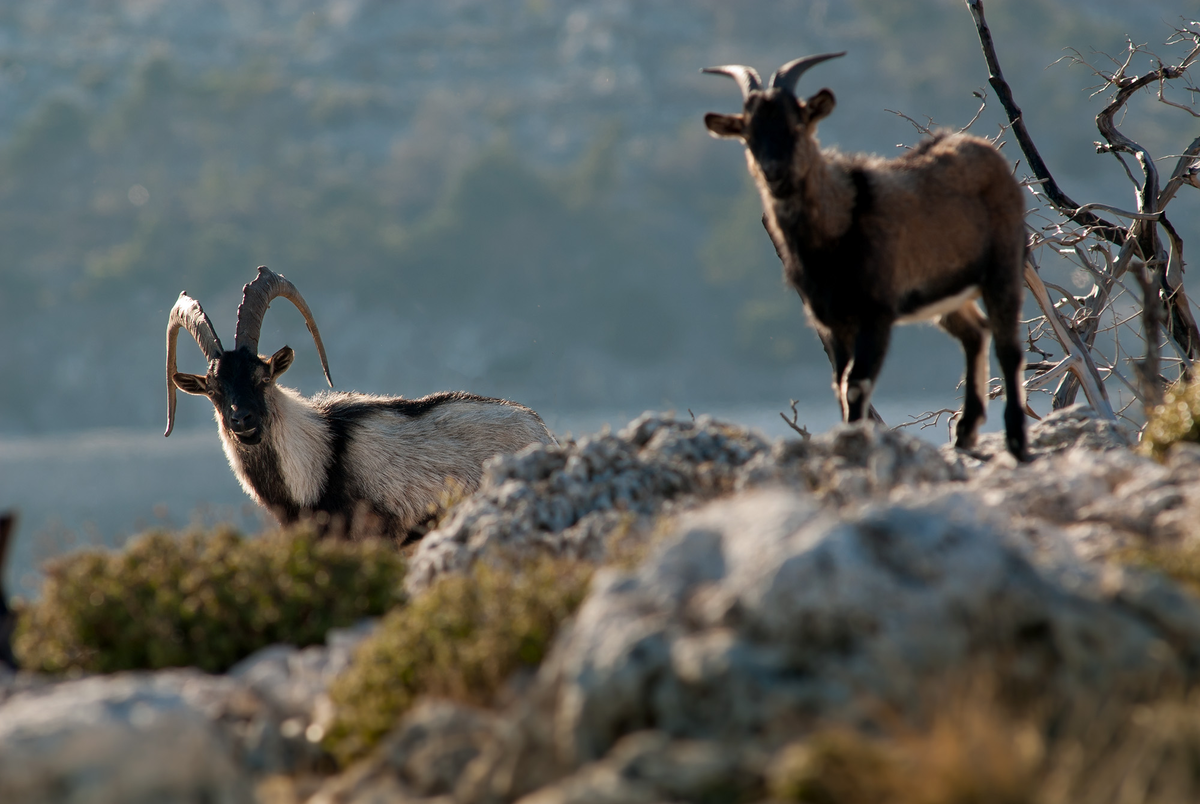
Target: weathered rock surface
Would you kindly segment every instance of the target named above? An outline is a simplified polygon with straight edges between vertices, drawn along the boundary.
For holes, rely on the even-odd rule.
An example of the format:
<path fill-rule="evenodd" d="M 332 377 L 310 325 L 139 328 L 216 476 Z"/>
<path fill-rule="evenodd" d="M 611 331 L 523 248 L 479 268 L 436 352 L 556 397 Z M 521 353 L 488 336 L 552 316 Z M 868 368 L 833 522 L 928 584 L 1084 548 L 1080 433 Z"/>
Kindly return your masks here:
<path fill-rule="evenodd" d="M 766 755 L 750 746 L 701 740 L 677 740 L 660 731 L 641 731 L 622 738 L 603 760 L 584 766 L 577 773 L 519 799 L 519 804 L 648 804 L 667 801 L 701 801 L 746 800 L 747 794 L 762 793 Z"/>
<path fill-rule="evenodd" d="M 783 735 L 812 718 L 854 718 L 865 701 L 905 708 L 926 680 L 944 675 L 982 654 L 1018 656 L 1030 683 L 1076 690 L 1142 689 L 1191 678 L 1200 656 L 1200 604 L 1164 582 L 1076 565 L 1067 570 L 1032 563 L 1027 548 L 980 518 L 975 501 L 968 494 L 924 505 L 884 505 L 839 518 L 789 490 L 755 492 L 687 514 L 635 573 L 605 571 L 595 580 L 592 593 L 545 668 L 546 682 L 558 688 L 554 711 L 558 746 L 573 762 L 599 759 L 624 732 L 650 725 L 675 736 L 730 741 Z"/>
<path fill-rule="evenodd" d="M 440 526 L 426 535 L 416 551 L 406 581 L 410 592 L 418 592 L 443 572 L 460 570 L 488 549 L 543 550 L 597 561 L 606 555 L 606 540 L 615 532 L 645 526 L 658 517 L 681 512 L 701 502 L 742 489 L 780 482 L 808 489 L 835 502 L 853 501 L 884 493 L 898 485 L 921 484 L 966 479 L 961 460 L 943 455 L 932 445 L 906 433 L 868 427 L 843 427 L 807 441 L 779 441 L 772 445 L 750 431 L 703 416 L 692 422 L 647 412 L 617 433 L 585 438 L 574 444 L 531 447 L 517 455 L 499 457 L 487 463 L 480 491 L 453 510 Z"/>
<path fill-rule="evenodd" d="M 456 512 L 417 553 L 429 579 L 497 548 L 577 550 L 579 522 L 590 521 L 584 556 L 603 557 L 607 535 L 633 521 L 658 521 L 648 554 L 634 569 L 603 569 L 571 627 L 560 637 L 532 692 L 498 716 L 419 707 L 407 716 L 377 756 L 326 789 L 320 801 L 341 804 L 379 800 L 386 794 L 413 800 L 560 802 L 672 801 L 705 798 L 715 790 L 762 791 L 764 756 L 818 723 L 870 721 L 884 707 L 893 714 L 918 707 L 930 685 L 980 661 L 1003 668 L 1009 682 L 1050 694 L 1135 698 L 1149 690 L 1195 682 L 1200 671 L 1200 603 L 1162 577 L 1099 560 L 1125 547 L 1157 540 L 1194 538 L 1200 515 L 1200 448 L 1179 448 L 1163 466 L 1128 449 L 1129 433 L 1078 408 L 1061 412 L 1030 428 L 1035 461 L 1019 465 L 1002 452 L 941 450 L 906 433 L 865 426 L 841 427 L 815 438 L 763 444 L 710 421 L 679 422 L 647 414 L 620 433 L 561 447 L 554 456 L 535 449 L 495 467 L 481 494 Z M 428 735 L 429 766 L 453 767 L 458 784 L 419 782 L 413 770 L 414 734 Z M 620 498 L 621 477 L 640 477 L 650 495 Z"/>
<path fill-rule="evenodd" d="M 662 511 L 673 502 L 707 498 L 732 491 L 736 469 L 769 448 L 764 439 L 744 429 L 715 422 L 705 415 L 690 423 L 646 413 L 615 435 L 603 433 L 572 444 L 530 447 L 518 454 L 493 458 L 486 464 L 480 491 L 453 510 L 442 524 L 423 538 L 405 580 L 412 593 L 423 589 L 441 572 L 461 570 L 486 549 L 546 549 L 556 553 L 591 559 L 603 558 L 605 539 L 613 530 Z"/>
<path fill-rule="evenodd" d="M 778 484 L 809 492 L 827 507 L 845 508 L 892 497 L 956 493 L 964 487 L 994 506 L 1007 506 L 1014 516 L 1078 526 L 1080 549 L 1094 554 L 1128 541 L 1127 530 L 1142 535 L 1165 527 L 1177 533 L 1200 509 L 1199 469 L 1185 476 L 1129 451 L 1135 435 L 1125 425 L 1094 418 L 1090 408 L 1075 405 L 1030 426 L 1032 464 L 1017 465 L 1004 450 L 1002 434 L 983 435 L 980 449 L 967 454 L 948 445 L 940 449 L 906 431 L 865 425 L 841 426 L 811 439 L 768 442 L 744 429 L 702 416 L 691 422 L 646 412 L 615 435 L 606 433 L 563 446 L 538 446 L 488 463 L 480 491 L 454 509 L 418 546 L 406 582 L 411 593 L 419 592 L 441 573 L 461 570 L 488 550 L 542 550 L 594 560 L 604 559 L 612 534 L 649 529 L 656 519 L 681 513 L 711 498 Z"/>
<path fill-rule="evenodd" d="M 1078 404 L 1053 412 L 1029 428 L 1029 450 L 1033 458 L 1076 447 L 1094 451 L 1106 451 L 1133 447 L 1137 442 L 1137 431 L 1127 423 L 1099 418 L 1091 407 L 1084 404 Z M 1003 433 L 988 433 L 980 436 L 978 446 L 973 452 L 978 456 L 989 459 L 1006 453 Z"/>
<path fill-rule="evenodd" d="M 301 649 L 288 645 L 275 645 L 262 649 L 231 668 L 226 676 L 240 682 L 269 704 L 280 720 L 280 733 L 301 748 L 300 753 L 314 754 L 309 759 L 315 759 L 315 749 L 305 752 L 301 735 L 310 745 L 320 742 L 333 715 L 332 706 L 327 691 L 334 678 L 349 665 L 354 649 L 376 628 L 376 621 L 365 621 L 357 627 L 330 631 L 325 646 L 311 646 Z M 285 770 L 304 764 L 304 757 L 287 757 Z"/>
<path fill-rule="evenodd" d="M 0 800 L 16 802 L 131 803 L 210 801 L 231 804 L 253 801 L 249 762 L 240 762 L 232 743 L 214 721 L 225 719 L 244 720 L 237 726 L 255 730 L 257 702 L 240 699 L 238 684 L 191 671 L 156 674 L 127 674 L 67 682 L 12 696 L 0 710 Z"/>
<path fill-rule="evenodd" d="M 361 804 L 365 802 L 404 801 L 414 798 L 448 796 L 464 783 L 464 776 L 472 763 L 486 753 L 495 756 L 501 749 L 505 728 L 498 716 L 444 701 L 427 701 L 416 706 L 371 756 L 321 788 L 309 804 Z"/>
<path fill-rule="evenodd" d="M 254 780 L 267 774 L 296 772 L 312 766 L 322 756 L 316 744 L 331 713 L 326 690 L 333 677 L 348 664 L 352 650 L 372 626 L 365 624 L 359 628 L 331 632 L 326 647 L 273 646 L 256 653 L 220 677 L 189 670 L 118 674 L 58 682 L 26 673 L 0 676 L 0 802 L 253 802 Z"/>
<path fill-rule="evenodd" d="M 769 442 L 732 425 L 646 414 L 621 431 L 561 446 L 539 447 L 489 463 L 481 491 L 455 508 L 415 551 L 408 582 L 412 593 L 494 551 L 547 551 L 592 560 L 623 559 L 597 573 L 588 597 L 538 673 L 500 712 L 426 700 L 410 710 L 370 758 L 319 786 L 311 804 L 411 801 L 548 804 L 719 800 L 762 795 L 771 752 L 822 722 L 858 725 L 918 708 L 930 686 L 982 661 L 1015 685 L 1045 693 L 1118 699 L 1200 680 L 1200 602 L 1164 578 L 1107 560 L 1126 547 L 1195 541 L 1200 530 L 1200 446 L 1178 446 L 1161 465 L 1129 449 L 1130 433 L 1074 407 L 1030 427 L 1035 461 L 1017 465 L 990 436 L 970 454 L 869 425 L 839 427 L 812 439 Z M 331 635 L 327 648 L 269 647 L 217 679 L 187 670 L 50 684 L 25 674 L 0 677 L 0 799 L 76 801 L 86 782 L 92 800 L 243 800 L 262 776 L 310 768 L 331 709 L 325 691 L 366 629 Z M 178 750 L 199 759 L 173 765 L 166 758 Z"/>

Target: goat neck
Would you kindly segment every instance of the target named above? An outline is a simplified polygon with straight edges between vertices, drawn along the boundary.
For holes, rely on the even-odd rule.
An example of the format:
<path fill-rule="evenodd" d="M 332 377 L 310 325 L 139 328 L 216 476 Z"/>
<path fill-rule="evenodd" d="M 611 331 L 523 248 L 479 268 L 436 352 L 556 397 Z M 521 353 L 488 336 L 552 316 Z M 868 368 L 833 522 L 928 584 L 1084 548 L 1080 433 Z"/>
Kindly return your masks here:
<path fill-rule="evenodd" d="M 776 222 L 777 234 L 781 236 L 785 232 L 802 234 L 812 245 L 817 247 L 843 236 L 852 226 L 857 191 L 840 154 L 822 151 L 814 135 L 797 138 L 791 183 L 791 192 L 778 195 L 759 169 L 752 153 L 747 150 L 747 161 L 760 193 L 769 226 L 772 219 Z"/>

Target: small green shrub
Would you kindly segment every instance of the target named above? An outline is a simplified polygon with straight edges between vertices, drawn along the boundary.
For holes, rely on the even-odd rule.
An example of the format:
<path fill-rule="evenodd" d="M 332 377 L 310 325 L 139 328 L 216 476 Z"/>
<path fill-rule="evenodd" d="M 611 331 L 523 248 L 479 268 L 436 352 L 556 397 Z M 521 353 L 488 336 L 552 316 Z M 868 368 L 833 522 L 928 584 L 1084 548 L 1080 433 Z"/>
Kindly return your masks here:
<path fill-rule="evenodd" d="M 1200 442 L 1200 381 L 1179 381 L 1166 390 L 1162 404 L 1157 407 L 1148 420 L 1143 435 L 1142 444 L 1144 449 L 1155 458 L 1161 459 L 1172 444 L 1179 442 Z"/>
<path fill-rule="evenodd" d="M 522 565 L 498 567 L 478 563 L 470 574 L 444 577 L 406 607 L 390 612 L 377 632 L 359 647 L 351 667 L 334 681 L 330 693 L 338 711 L 323 744 L 343 764 L 368 752 L 420 695 L 433 695 L 478 705 L 489 705 L 512 674 L 523 668 L 533 669 L 541 663 L 562 621 L 583 601 L 592 569 L 575 561 L 544 558 Z"/>
<path fill-rule="evenodd" d="M 246 540 L 231 529 L 218 528 L 209 532 L 171 533 L 153 531 L 135 539 L 119 552 L 90 549 L 69 554 L 49 562 L 40 599 L 26 609 L 19 622 L 15 647 L 22 666 L 53 673 L 75 670 L 96 672 L 188 666 L 219 673 L 261 647 L 279 642 L 301 646 L 322 642 L 329 628 L 349 626 L 363 617 L 380 615 L 402 601 L 403 559 L 391 544 L 377 541 L 348 542 L 318 539 L 311 529 L 303 527 Z"/>

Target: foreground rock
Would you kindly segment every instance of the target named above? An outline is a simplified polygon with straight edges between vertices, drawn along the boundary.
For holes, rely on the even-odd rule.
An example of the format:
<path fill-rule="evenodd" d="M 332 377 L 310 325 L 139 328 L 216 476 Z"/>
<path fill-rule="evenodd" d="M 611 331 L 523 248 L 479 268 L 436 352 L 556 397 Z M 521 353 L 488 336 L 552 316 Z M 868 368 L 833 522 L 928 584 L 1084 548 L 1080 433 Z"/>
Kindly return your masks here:
<path fill-rule="evenodd" d="M 1019 465 L 987 444 L 970 454 L 935 447 L 909 434 L 866 426 L 840 427 L 823 436 L 772 443 L 732 425 L 646 414 L 619 432 L 494 460 L 478 494 L 458 505 L 415 551 L 408 580 L 413 593 L 489 554 L 542 551 L 613 563 L 597 573 L 588 597 L 533 680 L 516 689 L 500 711 L 481 711 L 445 701 L 424 701 L 408 712 L 371 758 L 322 783 L 311 804 L 361 804 L 386 801 L 577 803 L 754 799 L 766 795 L 767 770 L 780 747 L 830 723 L 878 729 L 880 716 L 904 718 L 965 668 L 985 667 L 1010 691 L 1049 698 L 1130 701 L 1200 681 L 1200 604 L 1169 580 L 1110 562 L 1112 555 L 1147 544 L 1188 543 L 1200 518 L 1200 448 L 1178 447 L 1162 465 L 1129 450 L 1127 433 L 1078 407 L 1030 428 L 1035 461 Z M 218 678 L 186 670 L 52 683 L 26 675 L 0 677 L 0 801 L 248 801 L 266 776 L 310 771 L 322 761 L 316 746 L 330 717 L 329 682 L 349 662 L 360 631 L 331 636 L 328 648 L 268 648 Z M 275 801 L 307 801 L 309 790 L 283 784 Z"/>
<path fill-rule="evenodd" d="M 330 632 L 329 645 L 302 649 L 279 645 L 262 650 L 220 677 L 190 670 L 119 674 L 56 682 L 25 674 L 0 677 L 0 741 L 0 802 L 63 802 L 127 804 L 200 801 L 229 804 L 254 801 L 255 781 L 267 775 L 302 771 L 323 760 L 317 744 L 331 712 L 325 692 L 334 675 L 348 664 L 351 652 L 368 631 L 366 627 Z"/>
<path fill-rule="evenodd" d="M 1200 655 L 1200 604 L 1164 582 L 1082 567 L 1045 567 L 1031 561 L 1028 548 L 996 529 L 967 494 L 928 505 L 888 505 L 837 518 L 789 491 L 768 491 L 716 503 L 687 516 L 635 573 L 604 572 L 544 671 L 545 682 L 555 687 L 556 748 L 572 763 L 601 758 L 624 732 L 651 726 L 678 737 L 727 741 L 786 739 L 807 721 L 866 718 L 881 705 L 900 711 L 919 699 L 922 686 L 980 658 L 1020 656 L 1019 679 L 1042 691 L 1107 694 L 1148 689 L 1190 681 Z"/>
<path fill-rule="evenodd" d="M 903 432 L 848 426 L 812 439 L 760 444 L 703 419 L 691 423 L 645 416 L 621 432 L 560 449 L 560 454 L 526 453 L 494 468 L 480 496 L 466 503 L 417 553 L 428 579 L 496 549 L 578 550 L 578 522 L 599 522 L 586 535 L 591 555 L 602 558 L 617 513 L 659 522 L 649 553 L 634 570 L 603 569 L 571 628 L 559 640 L 534 689 L 503 713 L 484 715 L 454 708 L 411 712 L 377 755 L 322 791 L 319 802 L 365 802 L 387 795 L 462 801 L 591 802 L 691 800 L 721 789 L 759 796 L 770 753 L 821 723 L 859 726 L 921 708 L 930 690 L 971 666 L 993 668 L 1008 688 L 1056 699 L 1131 700 L 1195 682 L 1200 662 L 1200 604 L 1165 578 L 1096 560 L 1151 539 L 1184 539 L 1200 513 L 1200 450 L 1179 449 L 1165 467 L 1130 451 L 1127 432 L 1077 407 L 1031 428 L 1035 462 L 1018 466 L 1003 453 L 942 451 Z M 414 734 L 429 735 L 422 761 L 453 769 L 454 784 L 432 786 L 414 779 Z M 641 472 L 659 489 L 628 508 L 613 502 L 621 477 Z"/>
<path fill-rule="evenodd" d="M 0 710 L 0 800 L 16 802 L 63 802 L 129 804 L 202 800 L 230 804 L 252 801 L 251 757 L 239 758 L 215 722 L 224 719 L 243 719 L 242 726 L 269 735 L 253 712 L 261 708 L 257 700 L 239 700 L 237 684 L 189 671 L 166 674 L 128 674 L 112 678 L 98 677 L 56 685 L 11 697 Z"/>

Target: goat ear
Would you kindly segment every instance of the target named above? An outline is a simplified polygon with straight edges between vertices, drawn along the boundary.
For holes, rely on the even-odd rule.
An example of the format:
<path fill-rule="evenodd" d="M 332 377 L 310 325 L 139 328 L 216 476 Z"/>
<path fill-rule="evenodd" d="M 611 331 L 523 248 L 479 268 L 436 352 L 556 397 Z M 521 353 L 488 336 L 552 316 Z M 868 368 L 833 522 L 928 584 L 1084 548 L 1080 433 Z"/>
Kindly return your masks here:
<path fill-rule="evenodd" d="M 284 346 L 279 350 L 269 359 L 271 378 L 273 381 L 283 374 L 291 365 L 294 359 L 294 352 L 289 346 Z"/>
<path fill-rule="evenodd" d="M 205 376 L 199 375 L 180 373 L 176 372 L 172 377 L 172 380 L 179 389 L 186 393 L 194 395 L 207 396 L 207 380 Z"/>
<path fill-rule="evenodd" d="M 720 138 L 742 138 L 745 125 L 744 117 L 740 115 L 729 115 L 714 113 L 707 113 L 704 119 L 705 125 L 713 136 Z"/>
<path fill-rule="evenodd" d="M 806 101 L 805 106 L 807 113 L 807 122 L 811 124 L 817 122 L 830 114 L 836 106 L 836 100 L 833 94 L 828 88 L 820 90 Z"/>

